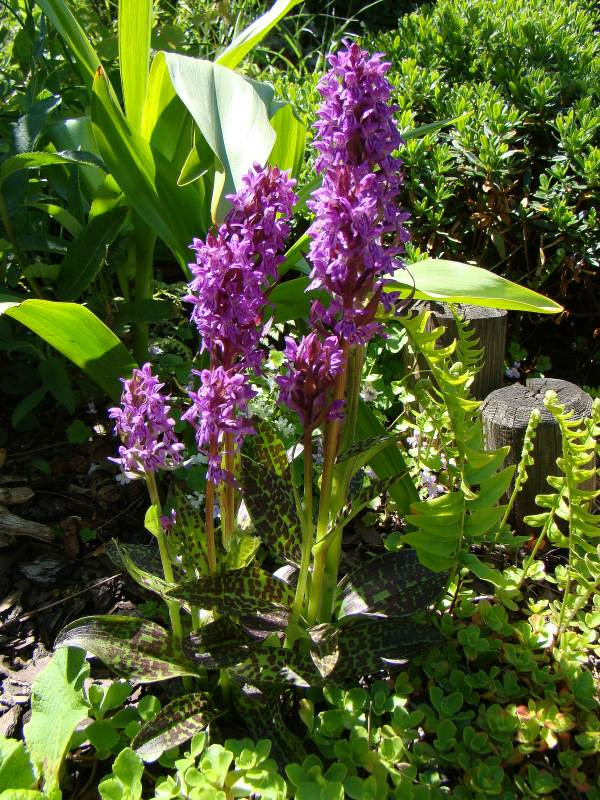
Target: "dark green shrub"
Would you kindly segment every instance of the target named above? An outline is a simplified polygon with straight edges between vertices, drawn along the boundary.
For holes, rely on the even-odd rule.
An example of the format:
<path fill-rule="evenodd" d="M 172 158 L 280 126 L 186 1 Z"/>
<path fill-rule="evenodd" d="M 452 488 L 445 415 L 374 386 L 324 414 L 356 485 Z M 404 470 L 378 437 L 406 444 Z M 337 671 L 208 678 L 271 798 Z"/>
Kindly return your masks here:
<path fill-rule="evenodd" d="M 403 154 L 406 168 L 405 202 L 411 212 L 412 240 L 426 255 L 472 261 L 545 292 L 564 305 L 567 311 L 558 325 L 553 321 L 534 327 L 529 340 L 514 332 L 533 356 L 542 351 L 551 356 L 555 371 L 572 378 L 575 358 L 580 382 L 598 383 L 592 372 L 600 366 L 600 348 L 594 332 L 600 310 L 600 249 L 597 210 L 600 188 L 600 48 L 595 31 L 598 20 L 594 6 L 586 0 L 440 0 L 400 19 L 397 29 L 362 40 L 366 47 L 383 51 L 393 63 L 391 74 L 396 87 L 402 129 L 472 112 L 453 127 L 406 143 Z M 288 77 L 282 88 L 310 119 L 318 99 L 314 76 Z"/>

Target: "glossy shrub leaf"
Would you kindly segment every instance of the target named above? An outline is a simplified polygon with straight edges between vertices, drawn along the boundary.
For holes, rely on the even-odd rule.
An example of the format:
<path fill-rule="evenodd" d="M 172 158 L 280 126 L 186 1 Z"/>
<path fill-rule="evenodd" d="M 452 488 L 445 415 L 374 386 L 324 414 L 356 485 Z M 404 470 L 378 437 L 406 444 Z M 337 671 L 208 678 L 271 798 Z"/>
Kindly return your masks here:
<path fill-rule="evenodd" d="M 87 308 L 77 304 L 28 299 L 21 302 L 10 300 L 0 294 L 0 314 L 4 313 L 20 322 L 42 338 L 85 372 L 114 400 L 118 400 L 121 393 L 120 377 L 129 376 L 136 365 L 131 355 L 111 330 Z"/>
<path fill-rule="evenodd" d="M 300 562 L 302 534 L 286 455 L 281 442 L 271 427 L 265 423 L 257 426 L 257 437 L 248 437 L 242 453 L 240 480 L 244 500 L 256 532 L 265 543 L 275 558 L 295 563 Z"/>
<path fill-rule="evenodd" d="M 126 115 L 133 128 L 140 131 L 142 122 L 142 113 L 147 90 L 152 20 L 152 0 L 119 0 L 118 13 L 118 35 L 120 75 Z"/>
<path fill-rule="evenodd" d="M 64 0 L 37 0 L 38 4 L 67 44 L 68 49 L 73 56 L 88 88 L 91 88 L 95 73 L 100 64 L 99 58 L 78 22 L 69 9 Z"/>
<path fill-rule="evenodd" d="M 250 50 L 295 6 L 302 0 L 277 0 L 270 9 L 235 37 L 229 46 L 217 57 L 216 62 L 221 65 L 232 69 L 236 67 Z"/>
<path fill-rule="evenodd" d="M 386 553 L 371 560 L 354 571 L 345 581 L 341 596 L 342 600 L 338 619 L 356 614 L 383 613 L 399 617 L 408 616 L 425 609 L 438 600 L 446 585 L 447 573 L 432 572 L 420 564 L 415 551 L 407 548 L 396 552 Z"/>
<path fill-rule="evenodd" d="M 404 297 L 414 289 L 416 299 L 431 299 L 504 309 L 550 314 L 562 312 L 562 307 L 557 303 L 525 287 L 516 284 L 486 269 L 458 262 L 440 259 L 426 259 L 410 265 L 405 269 L 396 271 L 393 279 L 385 287 L 391 291 L 400 291 Z"/>
<path fill-rule="evenodd" d="M 294 592 L 286 583 L 275 578 L 269 573 L 261 569 L 254 563 L 246 568 L 213 576 L 208 576 L 175 587 L 168 592 L 169 596 L 204 609 L 216 609 L 219 613 L 234 615 L 268 612 L 275 607 L 287 608 L 293 600 Z"/>
<path fill-rule="evenodd" d="M 406 463 L 399 448 L 394 443 L 379 452 L 370 459 L 369 464 L 380 479 L 400 475 L 405 475 L 393 484 L 388 490 L 390 497 L 394 500 L 397 509 L 400 514 L 408 513 L 411 503 L 416 502 L 420 499 L 416 488 L 408 472 Z M 360 398 L 357 419 L 355 438 L 359 440 L 374 436 L 381 436 L 386 433 L 385 428 L 365 402 Z"/>
<path fill-rule="evenodd" d="M 214 220 L 220 219 L 225 209 L 224 196 L 235 192 L 241 185 L 241 178 L 255 162 L 265 164 L 275 141 L 275 133 L 269 122 L 268 106 L 251 82 L 231 70 L 212 62 L 172 53 L 165 53 L 164 57 L 174 89 L 192 116 L 201 133 L 219 162 L 222 181 L 217 181 L 212 204 Z"/>
<path fill-rule="evenodd" d="M 37 772 L 42 777 L 44 791 L 50 796 L 59 789 L 59 772 L 75 727 L 88 716 L 88 707 L 83 695 L 83 684 L 89 673 L 89 666 L 86 661 L 85 654 L 79 650 L 68 648 L 54 654 L 51 661 L 36 678 L 32 686 L 31 719 L 24 727 L 24 735 L 30 756 Z"/>
<path fill-rule="evenodd" d="M 195 675 L 195 669 L 193 663 L 177 652 L 171 635 L 159 625 L 139 618 L 119 616 L 102 615 L 93 617 L 85 617 L 66 626 L 58 636 L 55 647 L 78 647 L 92 653 L 120 676 L 142 683 L 147 683 L 185 675 Z"/>
<path fill-rule="evenodd" d="M 132 747 L 143 760 L 149 762 L 157 760 L 163 752 L 179 745 L 189 740 L 192 736 L 206 728 L 210 721 L 223 713 L 218 711 L 210 694 L 199 692 L 178 697 L 161 709 L 151 721 L 144 725 L 132 741 Z"/>
<path fill-rule="evenodd" d="M 121 228 L 128 214 L 128 209 L 123 207 L 117 207 L 94 217 L 85 227 L 74 241 L 70 243 L 67 253 L 61 265 L 59 276 L 56 286 L 56 291 L 61 300 L 73 301 L 82 294 L 94 280 L 100 271 L 105 261 L 108 246 L 114 240 Z"/>

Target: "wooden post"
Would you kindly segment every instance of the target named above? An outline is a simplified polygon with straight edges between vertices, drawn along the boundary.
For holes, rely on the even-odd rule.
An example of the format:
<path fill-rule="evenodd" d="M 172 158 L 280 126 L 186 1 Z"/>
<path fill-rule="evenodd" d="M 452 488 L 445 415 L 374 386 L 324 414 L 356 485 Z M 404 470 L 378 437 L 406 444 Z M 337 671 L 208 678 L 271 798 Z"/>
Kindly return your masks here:
<path fill-rule="evenodd" d="M 534 529 L 524 524 L 523 519 L 527 514 L 539 513 L 541 509 L 535 503 L 535 495 L 548 493 L 552 491 L 547 482 L 547 476 L 559 474 L 557 459 L 562 453 L 560 430 L 552 415 L 544 408 L 543 399 L 547 391 L 554 390 L 567 411 L 573 410 L 575 420 L 591 415 L 592 399 L 579 386 L 563 380 L 534 378 L 527 381 L 527 386 L 517 383 L 491 392 L 482 405 L 482 417 L 486 447 L 491 450 L 506 445 L 511 446 L 506 465 L 519 463 L 525 432 L 533 408 L 539 409 L 541 416 L 533 451 L 534 465 L 528 468 L 528 479 L 518 496 L 508 521 L 518 534 L 532 534 Z M 594 490 L 595 483 L 593 478 L 590 485 L 586 483 L 583 488 Z M 507 500 L 512 490 L 512 485 L 507 492 Z"/>
<path fill-rule="evenodd" d="M 474 398 L 483 400 L 490 392 L 504 385 L 504 360 L 506 344 L 507 318 L 506 310 L 460 304 L 455 304 L 454 307 L 457 314 L 466 320 L 473 329 L 484 350 L 484 362 L 481 370 L 475 377 L 470 390 Z M 441 325 L 446 328 L 445 333 L 438 339 L 440 346 L 448 346 L 457 336 L 457 327 L 450 308 L 446 304 L 431 302 L 426 305 L 432 313 L 428 325 L 429 330 Z"/>

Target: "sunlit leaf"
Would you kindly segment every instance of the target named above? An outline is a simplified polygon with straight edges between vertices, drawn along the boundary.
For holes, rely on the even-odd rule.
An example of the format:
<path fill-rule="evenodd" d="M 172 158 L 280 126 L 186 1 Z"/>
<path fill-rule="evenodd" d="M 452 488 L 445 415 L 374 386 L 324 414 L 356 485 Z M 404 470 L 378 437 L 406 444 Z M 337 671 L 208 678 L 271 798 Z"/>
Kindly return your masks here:
<path fill-rule="evenodd" d="M 199 692 L 178 697 L 161 709 L 153 719 L 144 725 L 132 741 L 132 747 L 144 761 L 149 762 L 157 760 L 163 752 L 184 743 L 197 733 L 205 729 L 210 722 L 222 713 L 216 706 L 210 694 Z"/>
<path fill-rule="evenodd" d="M 55 647 L 78 647 L 90 652 L 121 676 L 142 683 L 147 683 L 185 675 L 195 675 L 196 671 L 194 664 L 178 652 L 174 645 L 172 636 L 162 627 L 154 623 L 135 617 L 102 615 L 93 617 L 85 617 L 67 625 L 58 636 Z"/>
<path fill-rule="evenodd" d="M 343 583 L 342 600 L 338 619 L 356 614 L 377 613 L 391 614 L 396 617 L 408 616 L 425 609 L 439 598 L 445 587 L 448 573 L 434 573 L 421 565 L 414 550 L 406 548 L 397 552 L 386 553 L 368 561 L 353 571 Z"/>

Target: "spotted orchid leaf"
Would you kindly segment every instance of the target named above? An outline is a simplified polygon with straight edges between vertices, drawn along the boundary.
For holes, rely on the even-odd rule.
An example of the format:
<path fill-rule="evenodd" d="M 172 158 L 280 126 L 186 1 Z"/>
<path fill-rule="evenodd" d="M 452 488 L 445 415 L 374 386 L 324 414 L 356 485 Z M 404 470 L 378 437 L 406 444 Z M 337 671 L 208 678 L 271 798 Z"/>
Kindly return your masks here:
<path fill-rule="evenodd" d="M 368 486 L 361 488 L 354 494 L 346 505 L 342 507 L 336 516 L 331 526 L 330 532 L 338 528 L 343 528 L 351 521 L 370 503 L 390 488 L 393 484 L 399 480 L 402 476 L 395 476 L 386 478 L 373 480 Z"/>
<path fill-rule="evenodd" d="M 184 640 L 183 647 L 186 656 L 200 666 L 207 669 L 217 669 L 229 667 L 241 662 L 247 658 L 252 649 L 259 641 L 229 616 L 221 616 L 213 622 L 207 624 Z"/>
<path fill-rule="evenodd" d="M 209 694 L 199 692 L 178 697 L 163 708 L 158 713 L 152 720 L 142 727 L 132 742 L 132 747 L 144 761 L 149 762 L 157 760 L 162 753 L 187 741 L 193 736 L 207 727 L 210 722 L 222 713 L 216 710 L 215 706 Z"/>
<path fill-rule="evenodd" d="M 390 666 L 411 658 L 444 641 L 443 636 L 432 626 L 418 625 L 398 617 L 358 617 L 350 617 L 338 623 L 319 625 L 309 631 L 313 643 L 314 659 L 319 665 L 325 682 L 337 685 L 348 685 L 355 682 L 359 676 L 372 675 L 384 671 Z"/>
<path fill-rule="evenodd" d="M 302 535 L 291 478 L 291 471 L 284 446 L 272 427 L 264 421 L 257 420 L 252 422 L 258 435 L 248 438 L 243 450 L 240 479 L 245 503 L 257 533 L 264 541 L 275 559 L 296 564 L 300 562 Z"/>
<path fill-rule="evenodd" d="M 289 608 L 294 599 L 294 591 L 289 585 L 261 569 L 255 563 L 245 568 L 212 576 L 207 576 L 175 587 L 168 591 L 168 596 L 200 608 L 213 609 L 222 614 L 238 615 L 268 612 L 276 608 Z"/>
<path fill-rule="evenodd" d="M 176 483 L 173 489 L 173 504 L 176 510 L 176 522 L 166 535 L 167 547 L 172 561 L 180 559 L 186 576 L 208 574 L 208 561 L 206 551 L 206 538 L 204 532 L 204 524 L 199 503 L 192 500 Z"/>
<path fill-rule="evenodd" d="M 271 755 L 277 762 L 281 768 L 293 761 L 302 761 L 306 754 L 301 741 L 285 724 L 281 712 L 282 707 L 286 707 L 286 703 L 282 701 L 282 691 L 273 692 L 263 691 L 254 686 L 246 684 L 237 691 L 232 693 L 232 699 L 240 717 L 253 739 L 257 741 L 266 738 L 272 741 Z M 284 693 L 283 698 L 289 701 L 289 707 L 293 701 L 293 696 L 288 696 Z"/>
<path fill-rule="evenodd" d="M 148 683 L 185 675 L 196 675 L 197 671 L 193 662 L 177 652 L 171 635 L 162 627 L 152 622 L 135 617 L 100 615 L 80 619 L 66 626 L 60 633 L 55 644 L 55 648 L 68 646 L 77 647 L 90 652 L 120 676 L 142 683 Z"/>
<path fill-rule="evenodd" d="M 231 670 L 232 676 L 238 681 L 262 688 L 276 689 L 289 685 L 299 688 L 307 688 L 311 686 L 319 686 L 322 682 L 322 677 L 309 653 L 303 653 L 298 650 L 281 647 L 265 646 L 253 652 L 240 664 Z"/>
<path fill-rule="evenodd" d="M 137 545 L 125 545 L 113 539 L 107 549 L 108 554 L 112 561 L 123 569 L 142 587 L 164 598 L 171 585 L 159 576 L 162 570 L 159 554 L 155 548 Z M 176 573 L 180 576 L 182 571 L 177 568 Z M 143 551 L 151 551 L 150 553 Z"/>
<path fill-rule="evenodd" d="M 362 565 L 343 581 L 342 601 L 337 619 L 357 614 L 392 614 L 396 617 L 408 616 L 425 609 L 437 600 L 444 590 L 447 579 L 447 572 L 436 573 L 429 570 L 420 563 L 414 550 L 408 548 L 395 552 L 389 552 L 375 558 Z"/>

